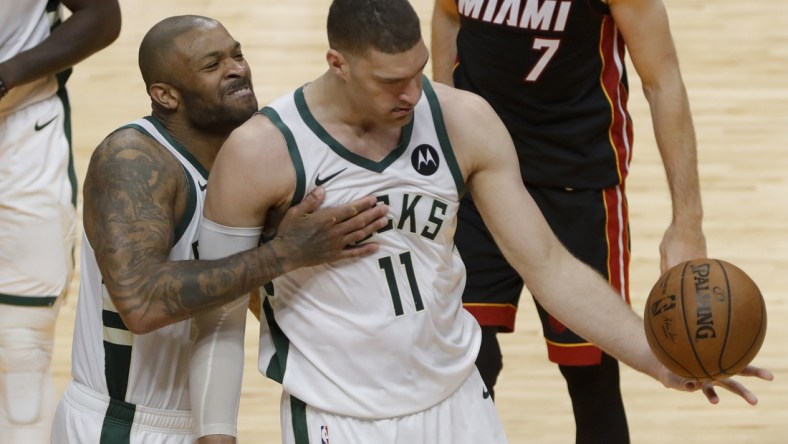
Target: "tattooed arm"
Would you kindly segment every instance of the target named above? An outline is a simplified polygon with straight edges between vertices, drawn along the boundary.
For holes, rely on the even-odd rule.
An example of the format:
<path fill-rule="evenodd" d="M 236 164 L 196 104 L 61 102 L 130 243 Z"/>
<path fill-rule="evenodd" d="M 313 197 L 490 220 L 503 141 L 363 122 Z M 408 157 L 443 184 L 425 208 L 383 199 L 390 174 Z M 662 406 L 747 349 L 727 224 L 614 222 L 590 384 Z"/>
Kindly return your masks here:
<path fill-rule="evenodd" d="M 320 196 L 311 196 L 302 204 L 291 209 L 283 221 L 276 238 L 260 247 L 215 261 L 168 261 L 168 255 L 174 244 L 174 230 L 184 213 L 188 198 L 188 184 L 182 168 L 174 158 L 153 140 L 132 129 L 124 129 L 111 134 L 95 151 L 91 159 L 84 186 L 84 228 L 111 298 L 127 327 L 135 334 L 142 334 L 191 317 L 196 313 L 228 303 L 279 275 L 301 266 L 347 257 L 361 256 L 372 252 L 376 247 L 348 250 L 343 248 L 358 237 L 362 238 L 381 227 L 385 208 L 375 207 L 375 198 L 362 199 L 344 207 L 315 211 L 321 201 Z"/>

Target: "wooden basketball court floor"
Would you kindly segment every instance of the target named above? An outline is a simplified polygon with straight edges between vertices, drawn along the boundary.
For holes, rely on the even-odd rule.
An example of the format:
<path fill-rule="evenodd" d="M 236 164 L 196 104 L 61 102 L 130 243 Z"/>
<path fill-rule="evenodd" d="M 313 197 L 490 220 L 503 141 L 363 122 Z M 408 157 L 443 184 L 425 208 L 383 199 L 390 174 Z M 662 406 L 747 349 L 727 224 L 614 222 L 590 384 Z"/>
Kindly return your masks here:
<path fill-rule="evenodd" d="M 699 393 L 690 394 L 666 390 L 657 382 L 630 369 L 622 368 L 622 383 L 633 443 L 788 443 L 788 311 L 788 3 L 769 0 L 736 1 L 666 0 L 696 125 L 709 255 L 738 264 L 758 282 L 767 300 L 769 326 L 765 343 L 755 363 L 775 371 L 775 382 L 748 381 L 751 388 L 760 395 L 760 404 L 754 408 L 724 392 L 720 405 L 710 406 Z M 218 18 L 241 43 L 254 72 L 255 88 L 261 105 L 322 73 L 326 43 L 323 29 L 329 0 L 249 1 L 187 0 L 122 0 L 123 30 L 116 43 L 77 66 L 69 84 L 73 107 L 73 129 L 78 175 L 83 178 L 91 151 L 110 130 L 149 112 L 149 103 L 136 65 L 137 49 L 144 32 L 165 16 L 194 13 Z M 497 405 L 511 443 L 573 443 L 574 427 L 570 404 L 560 373 L 545 359 L 545 348 L 530 297 L 524 296 L 515 333 L 501 336 L 506 363 L 497 388 Z M 628 185 L 632 227 L 632 308 L 641 314 L 646 295 L 659 274 L 658 245 L 671 213 L 663 170 L 656 150 L 647 106 L 635 71 L 630 66 L 631 112 L 635 122 L 635 154 Z M 279 387 L 256 371 L 256 331 L 250 321 L 240 421 L 240 442 L 279 443 L 278 407 Z M 54 368 L 58 390 L 62 392 L 69 379 L 70 349 L 78 286 L 77 278 L 58 322 Z M 412 0 L 422 18 L 425 40 L 430 36 L 431 0 Z"/>

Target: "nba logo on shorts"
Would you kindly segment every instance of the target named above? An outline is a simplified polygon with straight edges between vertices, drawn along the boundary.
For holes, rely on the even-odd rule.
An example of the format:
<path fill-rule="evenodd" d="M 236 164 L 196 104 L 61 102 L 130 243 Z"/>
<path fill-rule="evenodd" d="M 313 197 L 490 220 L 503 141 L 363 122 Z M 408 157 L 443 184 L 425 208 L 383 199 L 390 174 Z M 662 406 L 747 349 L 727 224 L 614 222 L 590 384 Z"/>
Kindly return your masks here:
<path fill-rule="evenodd" d="M 329 439 L 329 435 L 328 428 L 326 425 L 322 425 L 321 428 L 321 435 L 320 433 L 321 439 L 321 444 L 330 444 Z"/>

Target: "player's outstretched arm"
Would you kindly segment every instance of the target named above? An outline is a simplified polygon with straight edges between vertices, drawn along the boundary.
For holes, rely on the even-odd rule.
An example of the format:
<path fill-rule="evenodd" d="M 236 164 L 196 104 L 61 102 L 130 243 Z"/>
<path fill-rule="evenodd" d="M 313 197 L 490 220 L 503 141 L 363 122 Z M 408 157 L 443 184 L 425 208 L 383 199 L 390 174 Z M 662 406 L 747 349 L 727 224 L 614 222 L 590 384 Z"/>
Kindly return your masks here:
<path fill-rule="evenodd" d="M 672 373 L 659 362 L 648 345 L 642 318 L 635 314 L 601 275 L 572 256 L 558 241 L 533 200 L 523 185 L 511 140 L 505 128 L 489 106 L 481 98 L 434 84 L 440 98 L 448 132 L 469 190 L 487 225 L 508 261 L 522 276 L 527 286 L 546 310 L 574 331 L 629 366 L 658 380 L 666 387 L 693 392 L 704 387 L 698 381 L 680 377 Z M 740 396 L 750 403 L 757 402 L 755 395 L 734 379 L 714 383 Z M 741 375 L 771 380 L 771 372 L 749 366 Z M 712 387 L 706 386 L 703 391 L 712 403 L 717 397 Z M 616 329 L 609 329 L 608 325 L 616 325 Z M 478 131 L 479 126 L 486 130 L 482 133 Z"/>
<path fill-rule="evenodd" d="M 655 137 L 665 170 L 672 203 L 672 218 L 660 245 L 661 268 L 663 272 L 680 262 L 707 256 L 706 241 L 702 228 L 703 213 L 697 165 L 696 137 L 687 93 L 680 70 L 678 58 L 669 27 L 668 15 L 662 0 L 609 0 L 611 13 L 625 41 L 629 54 L 642 82 L 644 94 L 650 106 Z"/>

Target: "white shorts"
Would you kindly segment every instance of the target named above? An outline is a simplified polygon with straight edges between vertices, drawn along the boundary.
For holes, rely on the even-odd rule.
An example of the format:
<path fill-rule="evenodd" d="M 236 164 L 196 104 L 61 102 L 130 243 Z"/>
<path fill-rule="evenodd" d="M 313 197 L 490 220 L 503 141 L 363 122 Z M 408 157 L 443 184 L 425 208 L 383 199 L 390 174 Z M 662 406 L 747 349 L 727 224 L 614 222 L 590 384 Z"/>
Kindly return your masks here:
<path fill-rule="evenodd" d="M 495 407 L 475 366 L 472 372 L 460 388 L 448 398 L 429 409 L 409 415 L 386 419 L 366 419 L 342 416 L 315 409 L 286 393 L 282 395 L 281 406 L 282 444 L 364 444 L 375 443 L 398 444 L 504 444 L 508 442 Z"/>
<path fill-rule="evenodd" d="M 194 425 L 191 412 L 187 411 L 163 410 L 112 401 L 106 396 L 95 392 L 79 383 L 72 381 L 67 388 L 58 406 L 53 424 L 51 444 L 192 444 L 196 438 L 193 433 Z"/>
<path fill-rule="evenodd" d="M 58 95 L 24 108 L 0 120 L 0 304 L 35 306 L 52 305 L 55 299 L 67 290 L 73 265 L 73 251 L 76 239 L 76 211 L 74 203 L 76 186 L 70 143 L 66 134 L 69 111 Z"/>

